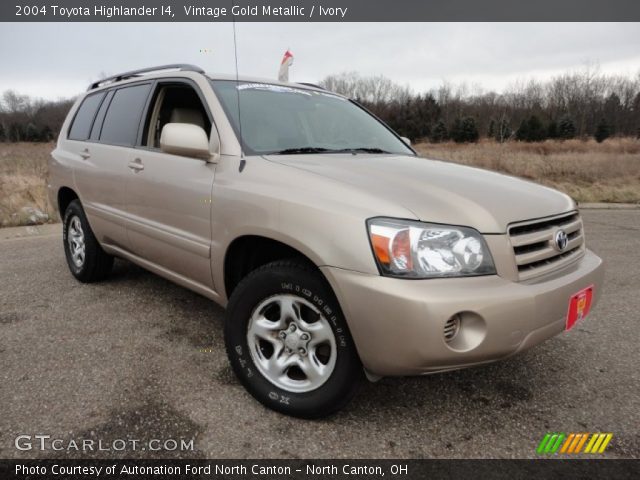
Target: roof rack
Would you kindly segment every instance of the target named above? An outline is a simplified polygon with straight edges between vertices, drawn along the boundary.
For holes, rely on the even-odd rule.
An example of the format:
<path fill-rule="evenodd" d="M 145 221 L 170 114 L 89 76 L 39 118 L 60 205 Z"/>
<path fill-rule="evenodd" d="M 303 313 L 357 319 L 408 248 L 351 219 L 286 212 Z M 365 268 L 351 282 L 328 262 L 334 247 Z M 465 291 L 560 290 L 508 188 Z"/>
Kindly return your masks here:
<path fill-rule="evenodd" d="M 205 73 L 203 69 L 197 66 L 189 64 L 168 64 L 170 65 L 165 65 L 129 71 L 112 76 L 104 78 L 91 84 L 87 90 L 92 90 L 104 84 L 116 82 L 153 72 L 159 72 L 165 70 L 169 70 L 190 71 L 204 74 Z"/>

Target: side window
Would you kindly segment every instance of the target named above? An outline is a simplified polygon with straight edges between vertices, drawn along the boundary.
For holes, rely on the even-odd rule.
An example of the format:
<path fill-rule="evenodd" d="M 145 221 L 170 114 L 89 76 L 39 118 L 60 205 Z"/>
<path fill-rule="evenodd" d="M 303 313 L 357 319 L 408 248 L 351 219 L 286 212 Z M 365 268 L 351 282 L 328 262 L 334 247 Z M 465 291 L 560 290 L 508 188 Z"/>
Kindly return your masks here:
<path fill-rule="evenodd" d="M 135 145 L 140 120 L 151 85 L 149 84 L 130 86 L 117 89 L 111 101 L 104 119 L 100 136 L 100 142 L 125 146 L 131 146 Z"/>
<path fill-rule="evenodd" d="M 198 94 L 191 86 L 184 84 L 160 84 L 157 89 L 150 107 L 143 134 L 142 145 L 154 148 L 160 148 L 160 137 L 163 127 L 168 123 L 189 123 L 202 127 L 209 137 L 211 130 L 211 120 Z"/>
<path fill-rule="evenodd" d="M 95 141 L 99 139 L 101 128 L 107 109 L 114 94 L 114 90 L 109 90 L 107 94 L 100 107 L 96 115 L 91 132 L 89 138 L 90 140 Z"/>
<path fill-rule="evenodd" d="M 96 113 L 105 95 L 104 91 L 99 93 L 88 95 L 83 101 L 74 117 L 73 121 L 69 130 L 68 137 L 71 140 L 78 140 L 82 141 L 88 139 Z"/>

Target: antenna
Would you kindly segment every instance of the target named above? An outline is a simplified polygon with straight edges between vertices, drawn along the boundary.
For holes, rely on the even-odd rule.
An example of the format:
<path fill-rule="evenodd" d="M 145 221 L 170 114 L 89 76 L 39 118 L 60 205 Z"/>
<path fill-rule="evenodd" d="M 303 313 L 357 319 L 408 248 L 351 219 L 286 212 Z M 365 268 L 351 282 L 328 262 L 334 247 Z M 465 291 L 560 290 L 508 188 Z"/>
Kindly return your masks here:
<path fill-rule="evenodd" d="M 235 61 L 236 85 L 237 100 L 238 116 L 239 132 L 242 162 L 244 162 L 244 151 L 242 133 L 241 111 L 240 108 L 240 96 L 239 81 L 238 60 L 237 43 L 236 34 L 236 29 L 235 14 L 232 18 L 233 30 L 234 51 Z M 232 7 L 235 7 L 235 2 L 232 2 Z M 244 166 L 241 163 L 241 170 Z"/>

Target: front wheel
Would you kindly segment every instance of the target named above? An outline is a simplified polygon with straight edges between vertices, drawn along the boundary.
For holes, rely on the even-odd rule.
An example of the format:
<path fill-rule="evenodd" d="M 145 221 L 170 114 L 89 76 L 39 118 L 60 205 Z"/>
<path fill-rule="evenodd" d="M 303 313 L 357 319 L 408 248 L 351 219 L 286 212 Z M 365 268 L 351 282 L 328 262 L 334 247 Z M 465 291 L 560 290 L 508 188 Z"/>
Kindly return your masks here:
<path fill-rule="evenodd" d="M 343 407 L 352 398 L 363 375 L 363 370 L 340 308 L 329 286 L 317 270 L 295 261 L 280 261 L 268 264 L 249 274 L 235 289 L 228 305 L 225 327 L 225 341 L 228 355 L 233 369 L 247 390 L 259 401 L 270 408 L 289 415 L 305 418 L 317 418 L 329 415 Z"/>

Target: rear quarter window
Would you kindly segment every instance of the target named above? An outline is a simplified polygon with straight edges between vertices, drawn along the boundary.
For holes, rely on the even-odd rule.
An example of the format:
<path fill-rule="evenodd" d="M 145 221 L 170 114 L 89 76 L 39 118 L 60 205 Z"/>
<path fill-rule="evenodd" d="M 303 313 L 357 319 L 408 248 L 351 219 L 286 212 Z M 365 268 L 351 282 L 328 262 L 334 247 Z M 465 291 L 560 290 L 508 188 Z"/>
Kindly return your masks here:
<path fill-rule="evenodd" d="M 69 131 L 68 138 L 71 140 L 78 140 L 83 141 L 88 139 L 96 113 L 105 95 L 104 91 L 85 97 L 76 113 Z"/>
<path fill-rule="evenodd" d="M 135 145 L 136 140 L 141 117 L 152 84 L 143 84 L 118 89 L 113 96 L 104 119 L 100 136 L 100 142 L 117 145 L 127 146 L 131 146 Z"/>
<path fill-rule="evenodd" d="M 88 140 L 94 141 L 98 141 L 99 139 L 101 128 L 106 112 L 115 91 L 111 90 L 107 92 L 107 94 L 102 103 L 96 115 L 90 135 Z"/>

